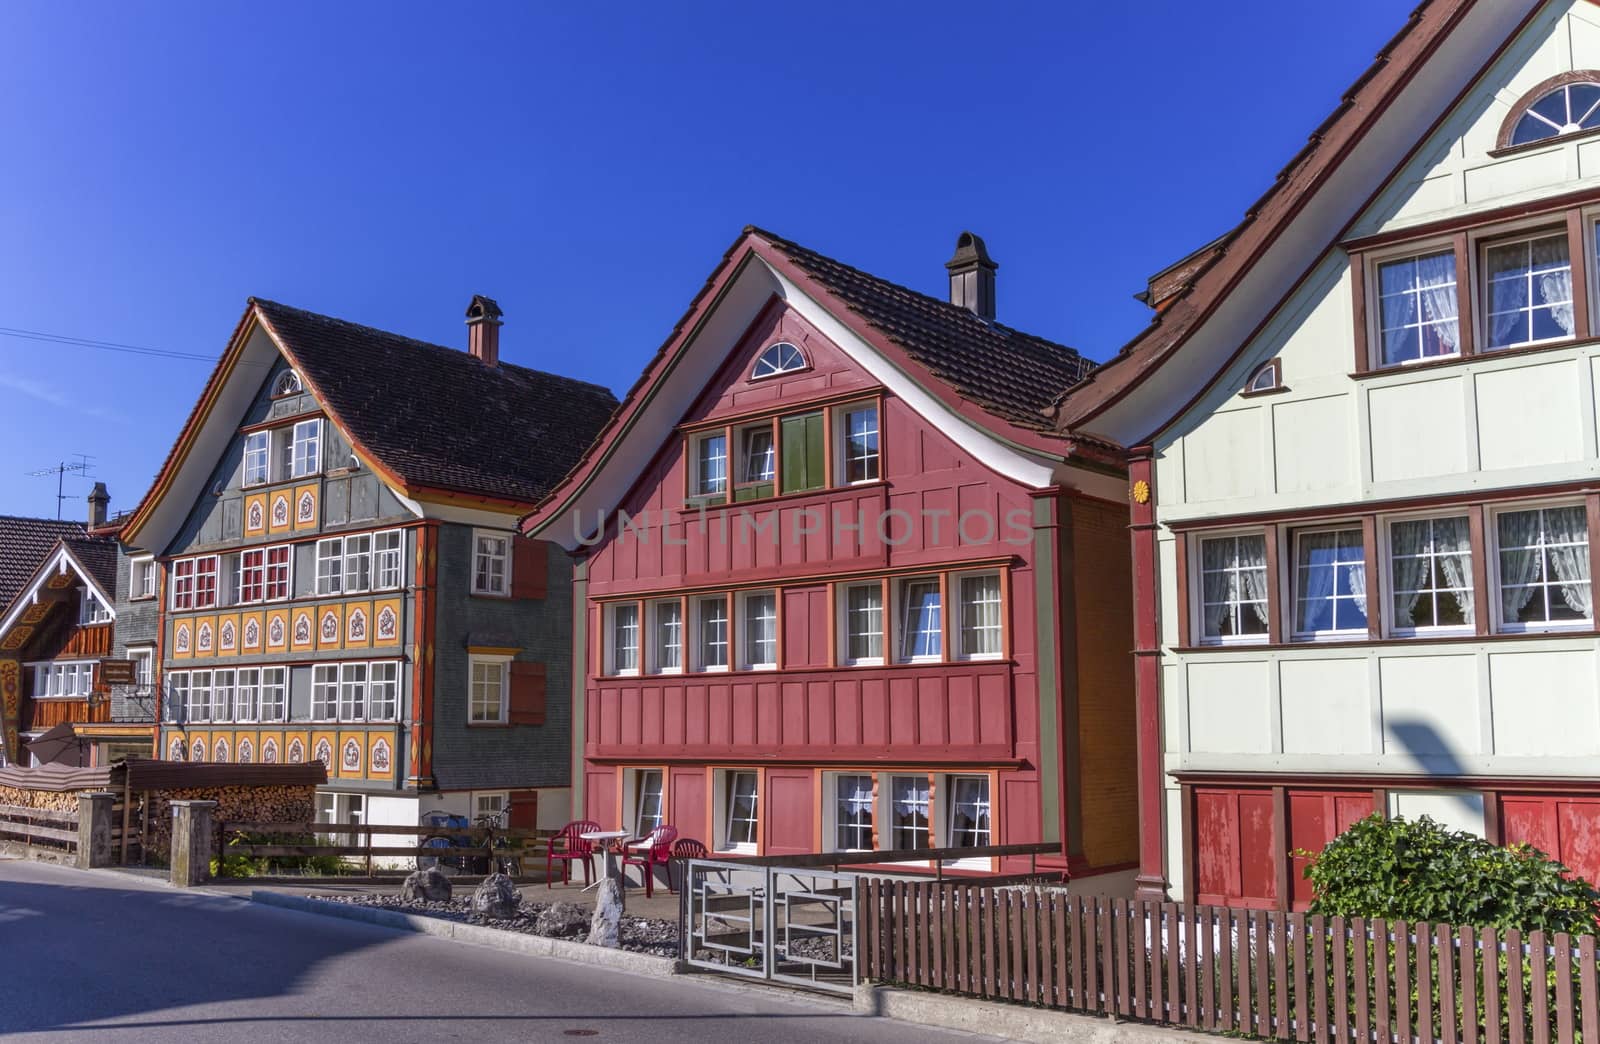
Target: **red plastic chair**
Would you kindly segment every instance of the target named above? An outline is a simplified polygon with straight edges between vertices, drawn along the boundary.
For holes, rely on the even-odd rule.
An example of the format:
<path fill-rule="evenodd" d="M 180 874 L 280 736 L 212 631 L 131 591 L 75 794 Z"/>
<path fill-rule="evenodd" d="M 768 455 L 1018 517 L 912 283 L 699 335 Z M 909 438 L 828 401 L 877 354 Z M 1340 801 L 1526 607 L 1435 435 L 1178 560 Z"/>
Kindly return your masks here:
<path fill-rule="evenodd" d="M 653 869 L 657 866 L 669 867 L 669 891 L 670 887 L 670 866 L 673 844 L 677 837 L 677 829 L 669 824 L 656 827 L 645 840 L 624 847 L 622 861 L 624 875 L 628 864 L 641 867 L 647 897 L 653 896 Z"/>
<path fill-rule="evenodd" d="M 583 864 L 585 885 L 589 885 L 593 879 L 591 862 L 595 847 L 594 842 L 583 839 L 580 834 L 602 831 L 602 827 L 595 821 L 573 821 L 568 823 L 547 840 L 547 888 L 553 887 L 553 864 L 559 861 L 562 867 L 563 885 L 571 881 L 571 862 L 581 860 Z"/>
<path fill-rule="evenodd" d="M 687 859 L 705 859 L 709 854 L 707 846 L 697 839 L 678 839 L 673 845 L 671 857 L 673 863 Z M 672 867 L 669 863 L 668 872 L 668 880 L 669 894 L 674 892 L 672 880 Z"/>

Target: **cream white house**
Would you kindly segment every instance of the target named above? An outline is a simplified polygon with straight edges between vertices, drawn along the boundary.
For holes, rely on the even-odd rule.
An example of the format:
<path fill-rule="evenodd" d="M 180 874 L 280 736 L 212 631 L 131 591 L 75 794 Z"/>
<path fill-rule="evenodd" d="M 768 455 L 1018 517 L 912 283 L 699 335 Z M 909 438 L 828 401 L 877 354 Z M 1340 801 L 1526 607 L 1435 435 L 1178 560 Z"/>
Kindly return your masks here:
<path fill-rule="evenodd" d="M 1600 873 L 1600 652 L 1591 581 L 1600 540 L 1600 283 L 1600 5 L 1589 1 L 1434 0 L 1423 5 L 1238 229 L 1151 280 L 1152 326 L 1060 404 L 1060 427 L 1134 447 L 1133 511 L 1140 626 L 1142 892 L 1247 906 L 1302 905 L 1310 896 L 1295 849 L 1315 850 L 1351 821 L 1373 811 L 1431 817 L 1501 842 L 1531 841 L 1592 879 Z"/>

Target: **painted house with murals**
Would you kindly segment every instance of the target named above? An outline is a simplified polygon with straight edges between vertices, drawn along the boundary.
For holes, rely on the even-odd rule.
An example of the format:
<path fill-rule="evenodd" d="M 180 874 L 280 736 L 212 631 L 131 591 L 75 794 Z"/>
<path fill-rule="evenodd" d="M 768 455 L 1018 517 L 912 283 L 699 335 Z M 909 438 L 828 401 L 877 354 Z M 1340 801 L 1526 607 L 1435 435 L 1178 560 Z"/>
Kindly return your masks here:
<path fill-rule="evenodd" d="M 225 762 L 326 762 L 330 781 L 321 794 L 319 816 L 326 821 L 413 825 L 427 812 L 504 813 L 518 826 L 565 819 L 568 781 L 566 701 L 546 701 L 547 686 L 565 692 L 570 621 L 570 564 L 560 547 L 518 536 L 515 523 L 575 462 L 616 404 L 604 388 L 508 363 L 499 354 L 500 309 L 478 296 L 467 311 L 468 351 L 447 348 L 263 300 L 252 299 L 152 488 L 122 529 L 122 540 L 141 551 L 161 617 L 157 651 L 163 691 L 159 752 L 163 758 Z"/>
<path fill-rule="evenodd" d="M 126 582 L 133 569 L 117 537 L 118 524 L 108 520 L 109 493 L 98 482 L 88 497 L 88 523 L 0 517 L 0 764 L 24 765 L 50 763 L 78 766 L 109 765 L 125 757 L 152 757 L 155 719 L 154 650 L 156 623 L 152 614 L 141 612 Z"/>
<path fill-rule="evenodd" d="M 1600 877 L 1600 639 L 1591 590 L 1600 535 L 1600 318 L 1595 245 L 1600 238 L 1600 5 L 1587 1 L 1429 0 L 1419 8 L 1235 230 L 1151 280 L 1152 326 L 1060 402 L 1056 429 L 1108 438 L 1133 450 L 1142 892 L 1244 906 L 1303 906 L 1311 897 L 1295 850 L 1315 851 L 1351 820 L 1373 812 L 1431 817 L 1500 842 L 1531 842 L 1593 880 Z"/>
<path fill-rule="evenodd" d="M 1075 351 L 995 321 L 995 266 L 978 237 L 964 234 L 948 267 L 949 299 L 926 296 L 847 266 L 754 227 L 740 234 L 585 458 L 523 527 L 526 533 L 560 543 L 576 556 L 572 684 L 574 809 L 605 826 L 641 835 L 664 823 L 720 852 L 777 854 L 874 850 L 911 862 L 919 848 L 1058 841 L 1063 853 L 1049 864 L 1085 875 L 1132 866 L 1135 823 L 1125 478 L 1110 446 L 1053 433 L 1045 409 L 1090 367 Z M 970 868 L 998 869 L 987 857 Z"/>

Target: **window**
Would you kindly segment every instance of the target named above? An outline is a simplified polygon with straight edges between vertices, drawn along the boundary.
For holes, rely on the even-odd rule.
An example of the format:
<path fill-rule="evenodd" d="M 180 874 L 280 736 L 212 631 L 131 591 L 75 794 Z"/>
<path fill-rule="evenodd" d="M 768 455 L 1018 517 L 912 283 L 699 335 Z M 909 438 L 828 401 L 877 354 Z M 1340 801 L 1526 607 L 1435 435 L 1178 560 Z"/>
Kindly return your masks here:
<path fill-rule="evenodd" d="M 256 722 L 260 704 L 261 668 L 246 668 L 238 670 L 234 706 L 234 719 L 239 722 Z"/>
<path fill-rule="evenodd" d="M 286 369 L 278 376 L 273 385 L 272 396 L 277 397 L 301 393 L 302 385 L 299 376 L 293 369 Z"/>
<path fill-rule="evenodd" d="M 218 722 L 227 722 L 232 720 L 234 710 L 235 690 L 235 671 L 228 669 L 220 669 L 213 672 L 212 707 L 212 720 Z"/>
<path fill-rule="evenodd" d="M 94 666 L 92 662 L 52 662 L 33 665 L 34 683 L 32 694 L 35 699 L 54 698 L 87 698 L 93 689 Z"/>
<path fill-rule="evenodd" d="M 476 594 L 508 595 L 509 552 L 509 539 L 506 535 L 480 532 L 474 532 L 473 580 L 472 591 Z"/>
<path fill-rule="evenodd" d="M 939 579 L 931 577 L 902 580 L 900 585 L 899 658 L 905 661 L 928 661 L 942 659 L 942 606 Z"/>
<path fill-rule="evenodd" d="M 683 635 L 682 603 L 675 599 L 651 603 L 652 633 L 652 670 L 661 673 L 677 673 L 682 671 Z"/>
<path fill-rule="evenodd" d="M 243 485 L 250 486 L 265 484 L 270 480 L 271 431 L 257 431 L 246 436 L 244 446 L 243 471 Z"/>
<path fill-rule="evenodd" d="M 316 583 L 316 594 L 321 595 L 337 594 L 341 592 L 344 572 L 343 563 L 343 543 L 341 538 L 331 538 L 318 541 L 316 553 L 317 570 Z"/>
<path fill-rule="evenodd" d="M 263 601 L 265 591 L 266 561 L 266 549 L 251 549 L 241 553 L 239 557 L 239 575 L 236 585 L 238 601 L 245 604 Z"/>
<path fill-rule="evenodd" d="M 950 805 L 947 846 L 958 848 L 983 847 L 991 844 L 989 779 L 985 776 L 951 776 L 949 780 Z"/>
<path fill-rule="evenodd" d="M 391 661 L 371 663 L 368 687 L 368 721 L 394 721 L 398 714 L 399 678 L 399 664 Z"/>
<path fill-rule="evenodd" d="M 633 603 L 620 603 L 608 607 L 609 619 L 608 632 L 610 653 L 609 674 L 637 674 L 639 670 L 639 606 Z"/>
<path fill-rule="evenodd" d="M 898 850 L 918 850 L 932 847 L 929 821 L 930 797 L 929 776 L 891 776 L 891 848 Z"/>
<path fill-rule="evenodd" d="M 360 794 L 341 794 L 317 792 L 316 823 L 359 825 L 364 822 L 365 796 Z M 352 846 L 360 843 L 355 834 L 327 834 L 333 845 Z"/>
<path fill-rule="evenodd" d="M 130 598 L 135 600 L 155 597 L 157 588 L 157 568 L 153 558 L 149 557 L 129 559 L 130 579 L 129 586 Z"/>
<path fill-rule="evenodd" d="M 287 716 L 287 669 L 283 667 L 268 667 L 261 669 L 261 682 L 259 712 L 259 719 L 264 722 L 284 721 Z"/>
<path fill-rule="evenodd" d="M 290 595 L 290 561 L 291 549 L 287 544 L 266 549 L 266 567 L 265 598 L 268 602 L 287 599 Z"/>
<path fill-rule="evenodd" d="M 754 851 L 757 845 L 758 829 L 758 797 L 757 774 L 753 771 L 732 771 L 724 774 L 726 812 L 723 851 Z"/>
<path fill-rule="evenodd" d="M 319 417 L 298 422 L 294 425 L 291 448 L 291 476 L 297 478 L 313 475 L 320 471 L 320 439 L 322 422 Z"/>
<path fill-rule="evenodd" d="M 1460 350 L 1457 281 L 1454 252 L 1448 250 L 1380 263 L 1377 270 L 1379 301 L 1379 326 L 1383 365 L 1393 365 L 1458 354 Z"/>
<path fill-rule="evenodd" d="M 1573 287 L 1567 237 L 1563 232 L 1519 241 L 1491 245 L 1485 249 L 1486 325 L 1490 350 L 1565 338 L 1574 333 Z"/>
<path fill-rule="evenodd" d="M 843 619 L 845 663 L 858 666 L 883 664 L 884 660 L 884 632 L 883 587 L 879 581 L 847 585 L 844 590 Z"/>
<path fill-rule="evenodd" d="M 111 611 L 99 597 L 87 586 L 81 586 L 79 590 L 79 625 L 90 625 L 110 622 L 113 618 Z"/>
<path fill-rule="evenodd" d="M 509 795 L 505 792 L 474 794 L 474 823 L 486 821 L 502 828 L 506 825 L 506 815 L 508 811 Z"/>
<path fill-rule="evenodd" d="M 1294 581 L 1295 601 L 1295 634 L 1302 637 L 1365 633 L 1367 625 L 1366 582 L 1362 531 L 1358 528 L 1320 531 L 1302 531 L 1295 534 L 1296 564 Z"/>
<path fill-rule="evenodd" d="M 507 694 L 508 690 L 509 658 L 471 657 L 470 662 L 469 723 L 502 723 L 506 721 Z"/>
<path fill-rule="evenodd" d="M 738 432 L 740 452 L 740 463 L 735 495 L 736 500 L 753 499 L 772 495 L 776 472 L 776 457 L 772 426 L 769 422 L 742 429 Z"/>
<path fill-rule="evenodd" d="M 1587 519 L 1584 507 L 1576 505 L 1501 512 L 1496 517 L 1498 585 L 1502 629 L 1510 631 L 1538 629 L 1583 623 L 1593 619 Z"/>
<path fill-rule="evenodd" d="M 729 664 L 729 623 L 727 599 L 723 596 L 702 597 L 696 601 L 697 627 L 697 669 L 707 671 L 727 671 Z"/>
<path fill-rule="evenodd" d="M 317 664 L 313 669 L 313 677 L 311 711 L 311 721 L 337 721 L 338 713 L 339 683 L 339 666 L 335 664 Z"/>
<path fill-rule="evenodd" d="M 1529 105 L 1512 129 L 1506 145 L 1521 145 L 1600 126 L 1600 85 L 1592 83 L 1575 83 L 1555 88 Z"/>
<path fill-rule="evenodd" d="M 188 704 L 188 675 L 182 672 L 165 674 L 166 694 L 163 704 L 163 716 L 166 721 L 173 722 L 186 719 Z"/>
<path fill-rule="evenodd" d="M 775 594 L 770 591 L 760 592 L 748 592 L 741 595 L 741 613 L 740 622 L 742 661 L 742 669 L 774 669 L 777 664 L 777 615 Z"/>
<path fill-rule="evenodd" d="M 133 673 L 137 689 L 143 694 L 153 693 L 153 668 L 154 658 L 153 649 L 147 648 L 130 648 L 127 655 L 134 665 Z"/>
<path fill-rule="evenodd" d="M 799 348 L 789 342 L 778 342 L 765 349 L 757 359 L 752 370 L 751 379 L 759 379 L 804 369 L 807 365 L 804 355 Z"/>
<path fill-rule="evenodd" d="M 1245 639 L 1257 639 L 1268 634 L 1269 610 L 1265 536 L 1257 534 L 1201 539 L 1200 544 L 1200 613 L 1202 641 L 1220 643 Z"/>
<path fill-rule="evenodd" d="M 727 441 L 724 433 L 697 436 L 692 442 L 692 459 L 693 473 L 690 486 L 691 495 L 703 497 L 719 496 L 727 491 Z"/>
<path fill-rule="evenodd" d="M 1472 579 L 1470 526 L 1466 517 L 1395 521 L 1389 527 L 1393 611 L 1392 628 L 1397 634 L 1449 628 L 1470 628 L 1475 619 Z"/>
<path fill-rule="evenodd" d="M 957 579 L 958 608 L 960 625 L 958 637 L 960 657 L 966 659 L 996 658 L 1002 655 L 1002 620 L 1001 583 L 999 573 L 961 575 Z"/>
<path fill-rule="evenodd" d="M 217 604 L 218 590 L 219 560 L 216 555 L 195 559 L 194 584 L 194 608 L 200 609 L 213 607 Z"/>
<path fill-rule="evenodd" d="M 869 404 L 843 407 L 841 420 L 843 477 L 846 483 L 857 483 L 877 480 L 880 476 L 878 407 L 873 403 Z"/>
<path fill-rule="evenodd" d="M 375 534 L 373 538 L 373 590 L 379 590 L 399 588 L 403 581 L 403 530 L 390 530 Z"/>
<path fill-rule="evenodd" d="M 188 705 L 187 721 L 203 723 L 210 721 L 211 707 L 211 671 L 194 671 L 189 674 Z"/>
<path fill-rule="evenodd" d="M 836 824 L 835 849 L 839 851 L 868 851 L 873 850 L 874 788 L 872 775 L 842 775 L 835 776 Z"/>
<path fill-rule="evenodd" d="M 635 833 L 638 838 L 646 837 L 663 823 L 663 805 L 662 801 L 663 775 L 660 770 L 645 770 L 635 773 L 635 785 L 634 806 L 636 810 Z"/>
<path fill-rule="evenodd" d="M 1260 365 L 1251 375 L 1242 390 L 1242 394 L 1249 395 L 1275 391 L 1283 389 L 1281 360 L 1274 359 Z"/>
<path fill-rule="evenodd" d="M 368 673 L 368 665 L 364 663 L 345 663 L 340 665 L 339 719 L 343 721 L 356 722 L 365 720 Z"/>
<path fill-rule="evenodd" d="M 171 603 L 174 610 L 194 609 L 195 585 L 195 561 L 190 559 L 174 562 L 172 566 L 172 582 Z"/>
<path fill-rule="evenodd" d="M 344 538 L 343 554 L 344 566 L 344 593 L 366 592 L 371 587 L 371 557 L 372 539 L 370 534 L 348 536 Z"/>
<path fill-rule="evenodd" d="M 779 465 L 781 469 L 781 492 L 786 494 L 821 489 L 826 481 L 825 463 L 826 441 L 821 411 L 801 415 L 784 417 L 780 421 L 781 445 L 779 453 Z"/>

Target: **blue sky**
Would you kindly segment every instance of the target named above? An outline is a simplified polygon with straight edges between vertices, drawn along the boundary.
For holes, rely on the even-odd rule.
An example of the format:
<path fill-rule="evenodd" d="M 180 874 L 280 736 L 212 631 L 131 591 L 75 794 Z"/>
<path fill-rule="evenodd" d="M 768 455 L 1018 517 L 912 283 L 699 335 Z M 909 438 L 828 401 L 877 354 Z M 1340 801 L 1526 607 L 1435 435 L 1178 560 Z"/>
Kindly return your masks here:
<path fill-rule="evenodd" d="M 943 293 L 944 263 L 963 227 L 982 234 L 999 263 L 999 318 L 1104 359 L 1146 324 L 1148 312 L 1132 298 L 1150 274 L 1233 225 L 1404 19 L 1414 0 L 1367 0 L 1338 9 L 1270 0 L 1139 5 L 926 3 L 720 4 L 3 4 L 0 16 L 0 326 L 217 357 L 252 293 L 450 345 L 464 344 L 462 313 L 472 293 L 489 293 L 505 307 L 504 357 L 626 389 L 744 224 L 753 223 L 918 290 Z M 24 473 L 89 453 L 118 510 L 134 507 L 155 474 L 211 369 L 206 361 L 146 357 L 0 335 L 0 513 L 54 515 L 55 481 Z M 68 517 L 79 517 L 89 482 L 68 480 Z"/>

